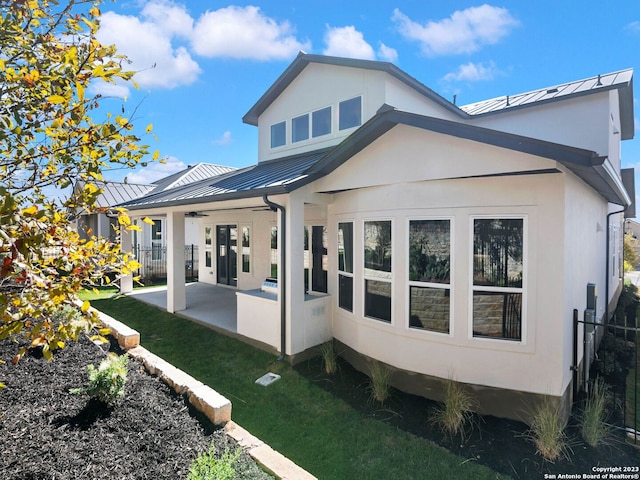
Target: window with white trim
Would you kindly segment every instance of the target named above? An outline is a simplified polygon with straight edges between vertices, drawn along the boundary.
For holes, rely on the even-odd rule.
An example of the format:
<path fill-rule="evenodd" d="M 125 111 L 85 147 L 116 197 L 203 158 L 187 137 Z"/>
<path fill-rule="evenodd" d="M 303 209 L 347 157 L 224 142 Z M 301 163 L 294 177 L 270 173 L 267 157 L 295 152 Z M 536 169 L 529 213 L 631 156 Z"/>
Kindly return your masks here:
<path fill-rule="evenodd" d="M 271 148 L 274 148 L 282 146 L 286 144 L 286 122 L 283 121 L 273 125 L 272 124 L 270 129 L 271 137 Z"/>
<path fill-rule="evenodd" d="M 242 273 L 251 273 L 251 226 L 242 226 L 241 253 Z"/>
<path fill-rule="evenodd" d="M 392 222 L 388 220 L 364 221 L 364 316 L 385 322 L 391 323 L 392 299 Z"/>
<path fill-rule="evenodd" d="M 327 135 L 331 133 L 332 119 L 332 109 L 330 106 L 325 108 L 312 112 L 311 118 L 312 124 L 312 138 L 316 138 L 322 136 Z"/>
<path fill-rule="evenodd" d="M 309 114 L 305 114 L 300 116 L 299 116 L 292 119 L 292 143 L 303 141 L 309 139 Z"/>
<path fill-rule="evenodd" d="M 339 222 L 338 227 L 338 306 L 343 309 L 353 312 L 353 281 L 354 235 L 354 226 L 353 222 Z"/>
<path fill-rule="evenodd" d="M 359 126 L 362 122 L 362 96 L 343 101 L 339 103 L 339 130 L 343 130 Z"/>
<path fill-rule="evenodd" d="M 522 340 L 524 256 L 524 218 L 473 218 L 473 336 L 513 340 Z"/>
<path fill-rule="evenodd" d="M 451 312 L 451 222 L 447 219 L 429 219 L 427 220 L 409 220 L 409 227 L 409 327 L 418 329 L 449 333 Z"/>

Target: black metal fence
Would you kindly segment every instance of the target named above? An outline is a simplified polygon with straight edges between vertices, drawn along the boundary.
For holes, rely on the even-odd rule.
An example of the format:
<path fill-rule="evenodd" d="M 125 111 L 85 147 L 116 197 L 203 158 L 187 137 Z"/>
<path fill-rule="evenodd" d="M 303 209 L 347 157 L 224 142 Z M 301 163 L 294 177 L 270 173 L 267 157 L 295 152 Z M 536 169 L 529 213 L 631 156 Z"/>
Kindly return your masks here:
<path fill-rule="evenodd" d="M 587 316 L 582 319 L 578 319 L 578 312 L 574 310 L 574 333 L 576 344 L 574 352 L 574 402 L 578 403 L 587 396 L 595 381 L 603 381 L 610 396 L 610 416 L 607 421 L 615 428 L 623 431 L 631 442 L 640 444 L 640 354 L 639 350 L 640 332 L 636 319 L 638 303 L 634 301 L 625 309 L 617 311 L 608 324 L 598 323 Z M 583 363 L 578 367 L 576 359 L 577 347 L 581 344 L 584 352 Z"/>
<path fill-rule="evenodd" d="M 150 284 L 166 282 L 167 276 L 167 254 L 166 247 L 160 246 L 155 246 L 149 247 L 138 245 L 133 248 L 133 252 L 137 261 L 141 264 L 140 269 L 134 274 L 140 277 L 141 282 Z M 198 245 L 185 245 L 185 275 L 186 281 L 197 281 L 198 275 Z"/>

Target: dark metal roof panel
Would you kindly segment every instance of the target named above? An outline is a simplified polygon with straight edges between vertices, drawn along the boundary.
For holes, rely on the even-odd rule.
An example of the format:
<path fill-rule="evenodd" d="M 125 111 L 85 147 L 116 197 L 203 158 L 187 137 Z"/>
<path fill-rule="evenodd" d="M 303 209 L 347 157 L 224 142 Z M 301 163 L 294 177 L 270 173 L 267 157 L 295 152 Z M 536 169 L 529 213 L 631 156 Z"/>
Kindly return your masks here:
<path fill-rule="evenodd" d="M 153 192 L 147 196 L 124 203 L 122 206 L 133 209 L 157 205 L 199 203 L 205 198 L 209 201 L 215 201 L 225 199 L 231 195 L 235 198 L 260 196 L 262 191 L 277 189 L 284 191 L 291 190 L 293 185 L 306 177 L 306 171 L 327 153 L 327 148 L 285 158 L 263 162 L 210 179 L 203 180 L 195 183 L 158 192 Z"/>
<path fill-rule="evenodd" d="M 157 186 L 155 190 L 160 191 L 184 185 L 186 185 L 230 172 L 236 170 L 236 168 L 213 164 L 205 163 L 199 163 L 195 165 L 191 165 L 187 168 L 169 176 L 154 182 Z"/>
<path fill-rule="evenodd" d="M 155 187 L 154 185 L 131 184 L 119 182 L 92 182 L 103 191 L 96 200 L 95 206 L 101 208 L 106 208 L 115 206 L 142 196 L 152 191 Z M 78 186 L 82 188 L 82 183 Z"/>

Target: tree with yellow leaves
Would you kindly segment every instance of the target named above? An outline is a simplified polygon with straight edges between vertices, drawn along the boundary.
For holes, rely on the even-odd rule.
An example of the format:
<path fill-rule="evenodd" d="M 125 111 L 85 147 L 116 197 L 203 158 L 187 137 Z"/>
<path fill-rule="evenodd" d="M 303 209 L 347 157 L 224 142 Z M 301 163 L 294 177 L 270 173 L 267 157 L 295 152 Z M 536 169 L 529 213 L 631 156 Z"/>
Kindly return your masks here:
<path fill-rule="evenodd" d="M 73 229 L 73 212 L 94 210 L 103 170 L 113 167 L 135 167 L 148 156 L 157 159 L 158 153 L 150 155 L 148 149 L 134 133 L 131 121 L 123 116 L 106 114 L 102 121 L 94 121 L 91 115 L 97 116 L 101 102 L 107 102 L 99 95 L 88 95 L 91 82 L 131 81 L 133 73 L 125 70 L 126 58 L 118 55 L 114 46 L 102 46 L 96 39 L 100 14 L 97 1 L 67 0 L 61 4 L 56 0 L 0 0 L 0 339 L 20 334 L 28 338 L 31 347 L 41 347 L 45 357 L 94 324 L 96 319 L 86 301 L 80 309 L 81 321 L 77 322 L 77 294 L 81 289 L 102 284 L 110 277 L 129 274 L 139 266 L 129 254 L 121 252 L 118 244 L 91 235 L 85 240 Z M 125 210 L 116 210 L 121 228 L 133 229 Z M 53 189 L 71 192 L 55 198 L 45 194 Z M 14 359 L 16 363 L 28 348 L 21 348 Z M 69 187 L 76 182 L 83 187 L 74 191 Z"/>

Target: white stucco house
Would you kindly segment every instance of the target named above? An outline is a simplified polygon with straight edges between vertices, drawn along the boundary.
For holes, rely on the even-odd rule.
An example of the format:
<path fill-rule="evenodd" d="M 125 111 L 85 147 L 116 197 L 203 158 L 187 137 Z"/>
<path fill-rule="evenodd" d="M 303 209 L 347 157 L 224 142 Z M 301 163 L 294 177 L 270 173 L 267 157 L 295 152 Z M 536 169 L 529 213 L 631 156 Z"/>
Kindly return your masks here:
<path fill-rule="evenodd" d="M 605 321 L 621 289 L 622 224 L 635 196 L 621 169 L 620 142 L 634 136 L 632 70 L 626 70 L 463 106 L 453 104 L 390 63 L 300 54 L 242 119 L 257 128 L 259 151 L 257 164 L 215 178 L 149 194 L 124 204 L 133 216 L 165 215 L 168 247 L 184 245 L 184 221 L 189 211 L 200 215 L 200 281 L 237 289 L 237 332 L 296 360 L 331 338 L 344 358 L 363 371 L 372 359 L 394 367 L 392 383 L 400 389 L 440 400 L 442 381 L 452 377 L 472 388 L 483 413 L 521 419 L 528 406 L 547 395 L 569 406 L 576 368 L 584 363 L 581 343 L 574 358 L 574 309 L 582 315 L 587 307 L 587 285 L 596 285 L 596 321 Z M 179 249 L 174 249 L 169 266 L 167 309 L 173 312 L 186 308 L 185 286 Z M 278 277 L 268 288 L 260 288 L 269 277 Z"/>

